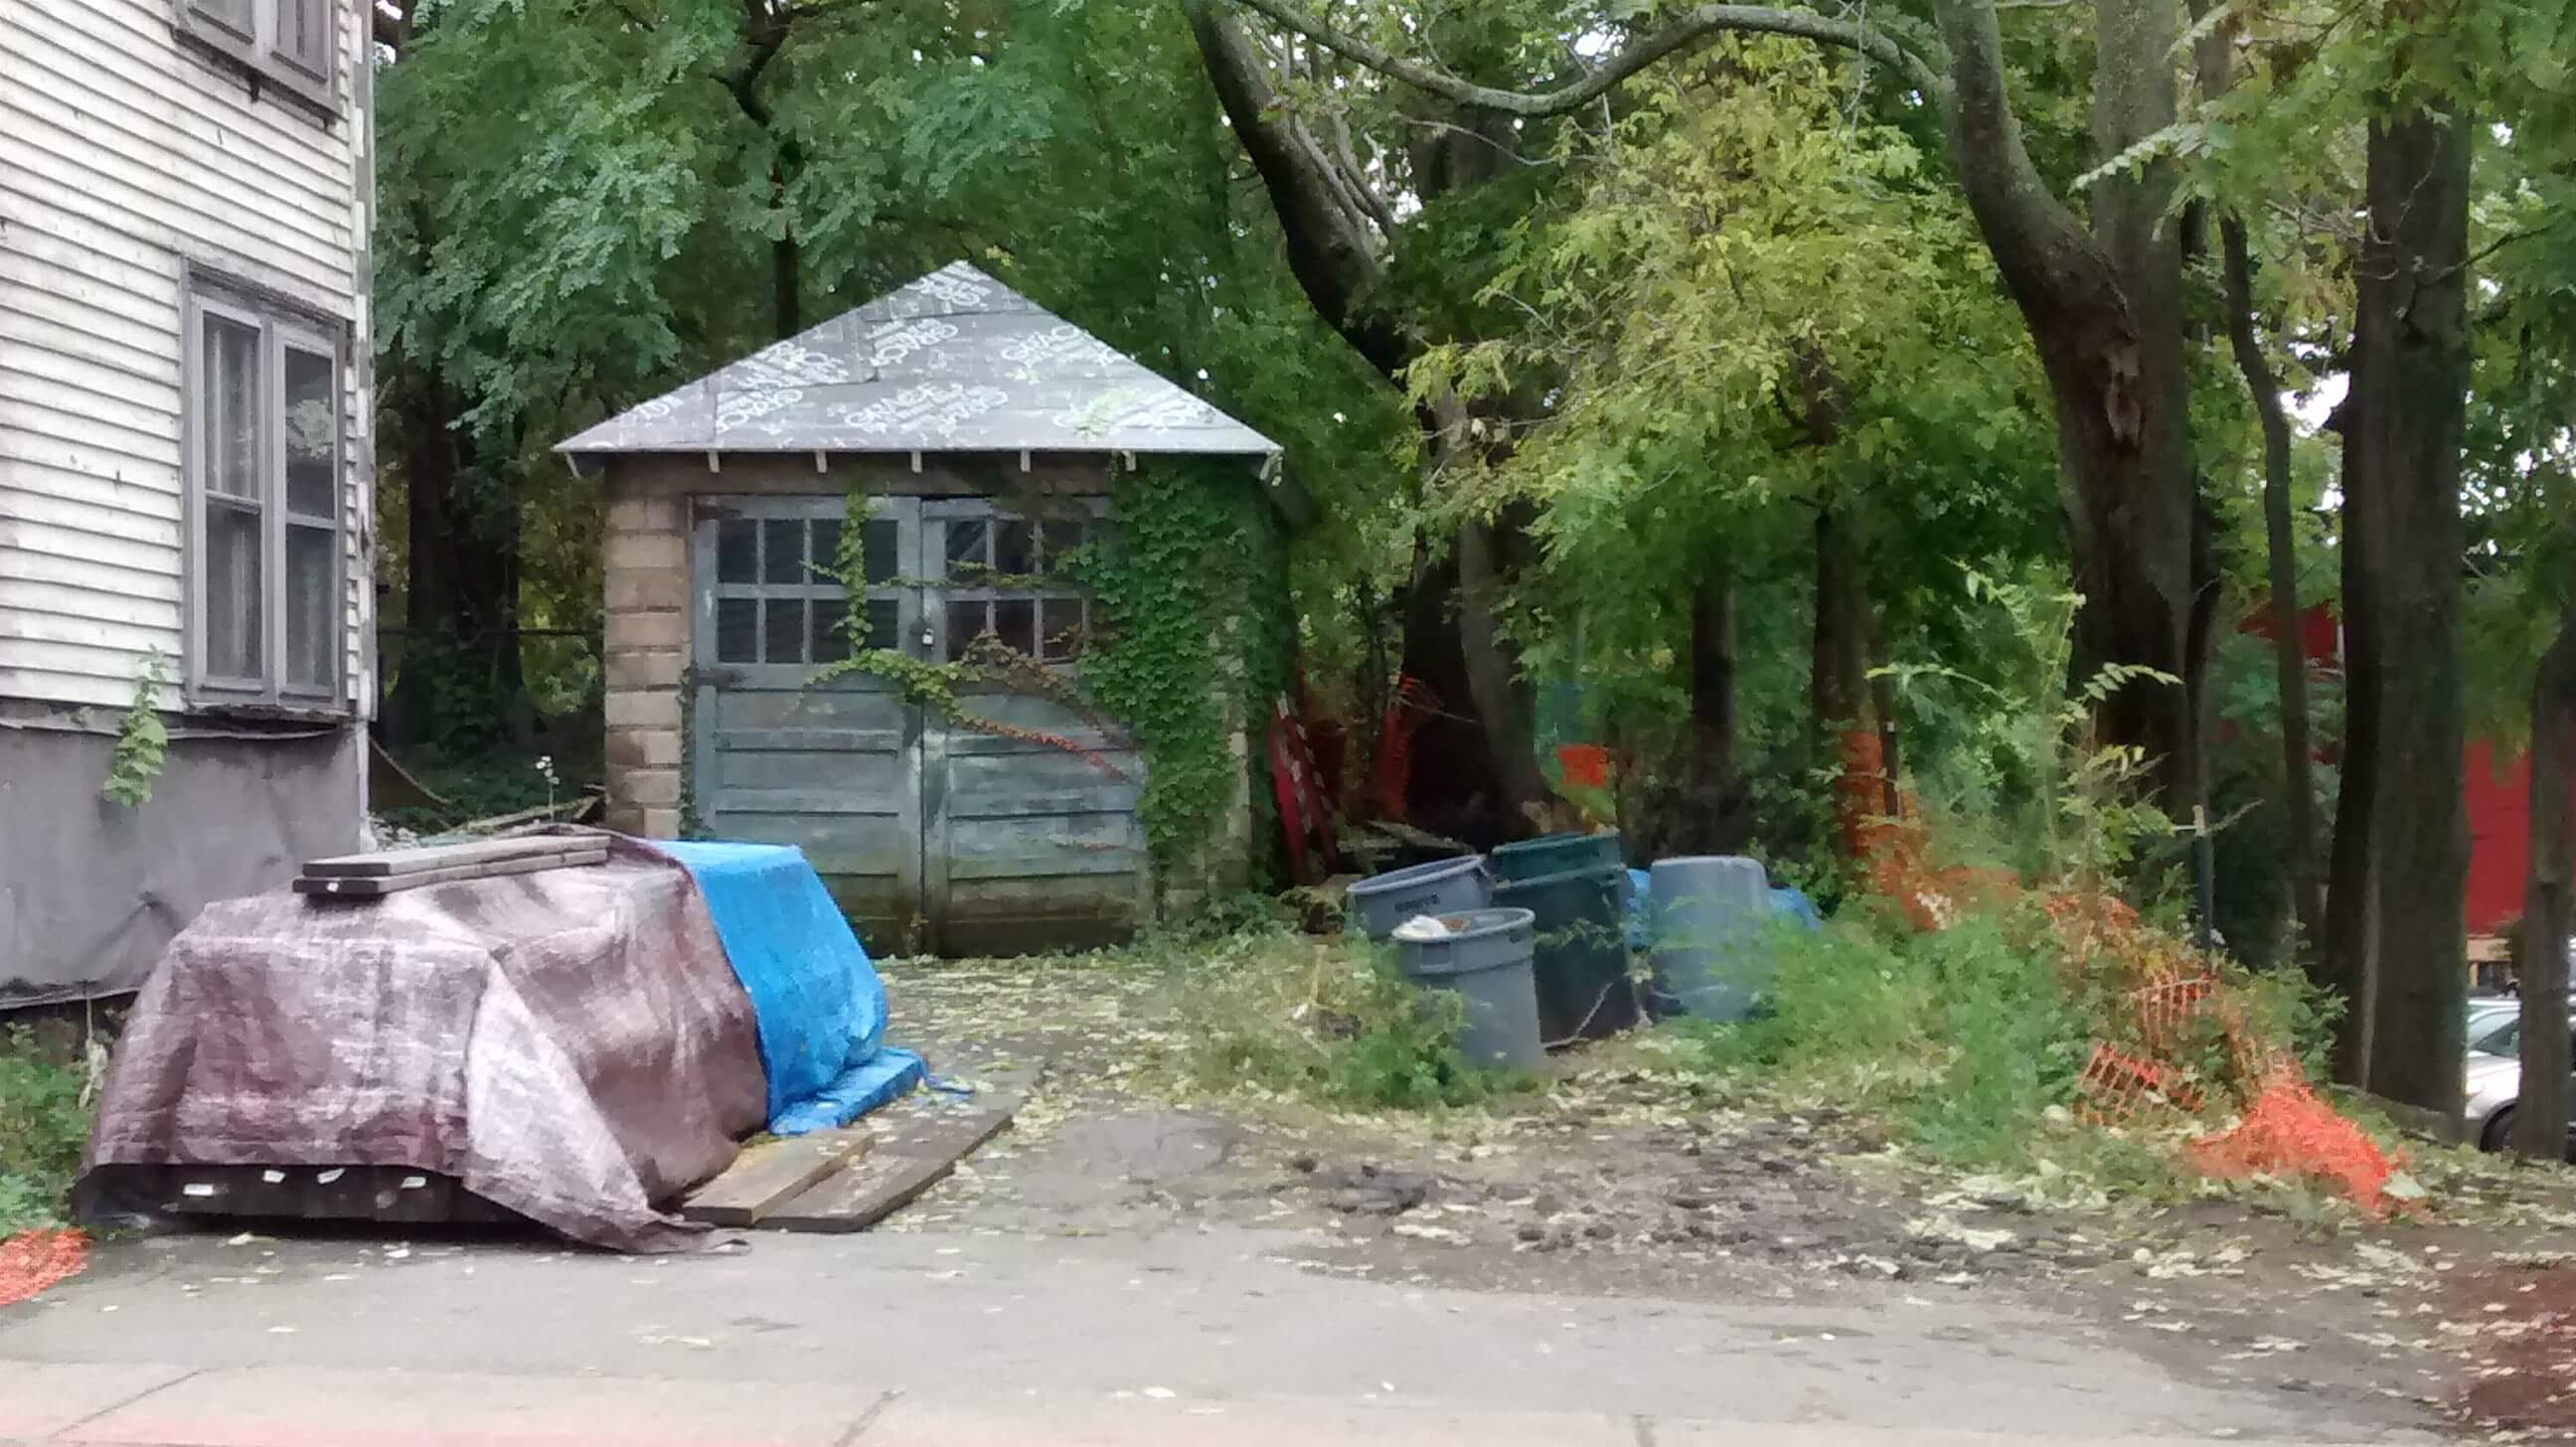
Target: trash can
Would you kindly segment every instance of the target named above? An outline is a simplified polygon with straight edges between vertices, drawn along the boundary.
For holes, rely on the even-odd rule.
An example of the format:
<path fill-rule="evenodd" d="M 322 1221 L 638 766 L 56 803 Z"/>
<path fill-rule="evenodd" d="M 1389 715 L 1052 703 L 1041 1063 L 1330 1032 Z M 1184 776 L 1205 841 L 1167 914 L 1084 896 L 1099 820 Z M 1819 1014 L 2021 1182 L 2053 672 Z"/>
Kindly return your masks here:
<path fill-rule="evenodd" d="M 1603 1038 L 1638 1024 L 1642 1013 L 1628 972 L 1627 921 L 1629 882 L 1625 868 L 1614 863 L 1568 870 L 1497 884 L 1492 895 L 1496 907 L 1529 909 L 1535 920 L 1535 948 L 1532 968 L 1543 1039 L 1551 1043 Z"/>
<path fill-rule="evenodd" d="M 1774 907 L 1765 872 L 1758 860 L 1734 856 L 1693 856 L 1656 861 L 1650 868 L 1652 1001 L 1657 1016 L 1683 1015 L 1726 1023 L 1746 1019 L 1770 985 L 1774 965 L 1759 935 Z"/>
<path fill-rule="evenodd" d="M 1620 834 L 1614 829 L 1588 833 L 1559 833 L 1500 845 L 1489 855 L 1493 877 L 1500 883 L 1520 882 L 1582 869 L 1623 865 Z"/>
<path fill-rule="evenodd" d="M 1490 908 L 1432 916 L 1436 932 L 1408 924 L 1394 934 L 1402 974 L 1421 987 L 1452 992 L 1465 1002 L 1465 1023 L 1458 1042 L 1462 1053 L 1475 1064 L 1537 1070 L 1545 1060 L 1531 968 L 1534 942 L 1533 914 L 1524 908 Z"/>
<path fill-rule="evenodd" d="M 1368 937 L 1376 941 L 1388 939 L 1398 925 L 1417 915 L 1449 914 L 1484 909 L 1491 904 L 1491 880 L 1482 856 L 1466 855 L 1406 867 L 1373 876 L 1349 887 L 1348 898 L 1351 913 Z"/>

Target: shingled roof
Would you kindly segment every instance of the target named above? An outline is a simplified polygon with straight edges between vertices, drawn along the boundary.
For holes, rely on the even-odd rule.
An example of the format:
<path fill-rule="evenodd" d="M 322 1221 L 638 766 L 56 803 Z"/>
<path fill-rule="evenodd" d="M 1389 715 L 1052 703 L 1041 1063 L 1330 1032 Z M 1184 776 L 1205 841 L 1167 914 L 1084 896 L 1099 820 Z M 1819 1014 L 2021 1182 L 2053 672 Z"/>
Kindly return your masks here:
<path fill-rule="evenodd" d="M 1265 456 L 1280 451 L 1270 440 L 964 262 L 954 262 L 893 292 L 597 425 L 557 446 L 576 458 L 643 452 L 804 452 L 1054 451 Z"/>

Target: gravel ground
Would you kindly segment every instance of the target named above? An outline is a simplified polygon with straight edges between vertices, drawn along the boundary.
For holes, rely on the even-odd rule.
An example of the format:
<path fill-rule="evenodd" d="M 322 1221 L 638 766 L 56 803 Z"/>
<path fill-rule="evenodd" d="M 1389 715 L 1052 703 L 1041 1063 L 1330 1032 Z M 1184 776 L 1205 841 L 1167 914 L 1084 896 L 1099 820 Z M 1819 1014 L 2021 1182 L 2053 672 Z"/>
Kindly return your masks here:
<path fill-rule="evenodd" d="M 899 1041 L 924 1049 L 938 1074 L 963 1079 L 1042 1072 L 1016 1127 L 889 1229 L 1073 1236 L 1191 1231 L 1210 1223 L 1284 1230 L 1303 1270 L 1419 1286 L 1764 1304 L 1974 1303 L 2064 1313 L 2181 1374 L 2369 1411 L 2389 1427 L 2436 1425 L 2463 1435 L 2576 1436 L 2576 1325 L 2576 1258 L 2548 1254 L 2576 1225 L 2569 1175 L 2424 1147 L 2412 1164 L 2433 1194 L 2416 1217 L 2381 1224 L 2280 1191 L 2164 1205 L 2105 1199 L 2066 1180 L 1974 1178 L 1933 1170 L 1892 1147 L 1879 1127 L 1829 1105 L 1740 1099 L 1661 1065 L 1651 1047 L 1616 1042 L 1555 1057 L 1548 1086 L 1472 1109 L 1417 1114 L 1326 1111 L 1246 1085 L 1211 1093 L 1172 1068 L 1184 1041 L 1174 972 L 1091 962 L 895 962 L 885 967 Z"/>

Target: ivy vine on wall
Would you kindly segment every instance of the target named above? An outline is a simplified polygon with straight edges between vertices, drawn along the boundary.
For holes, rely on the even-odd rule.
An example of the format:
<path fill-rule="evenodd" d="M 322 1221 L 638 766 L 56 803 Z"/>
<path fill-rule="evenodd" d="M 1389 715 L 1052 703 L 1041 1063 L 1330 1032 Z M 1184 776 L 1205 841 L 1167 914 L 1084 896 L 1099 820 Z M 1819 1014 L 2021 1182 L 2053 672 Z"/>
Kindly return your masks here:
<path fill-rule="evenodd" d="M 1112 483 L 1110 526 L 1068 557 L 1060 570 L 1093 594 L 1095 631 L 1071 680 L 986 636 L 957 659 L 933 662 L 867 637 L 863 525 L 875 505 L 860 486 L 851 488 L 832 575 L 847 592 L 848 657 L 818 668 L 809 687 L 860 674 L 889 683 L 901 698 L 954 726 L 1058 748 L 1124 779 L 1114 763 L 1080 741 L 979 715 L 967 705 L 962 691 L 988 687 L 1047 698 L 1110 733 L 1131 736 L 1146 765 L 1139 810 L 1155 862 L 1170 878 L 1223 831 L 1241 781 L 1229 736 L 1234 729 L 1259 722 L 1286 674 L 1293 627 L 1287 604 L 1284 545 L 1274 517 L 1240 459 L 1156 459 Z M 1264 817 L 1268 790 L 1252 788 L 1256 817 Z M 1267 756 L 1256 752 L 1251 765 L 1260 773 Z"/>

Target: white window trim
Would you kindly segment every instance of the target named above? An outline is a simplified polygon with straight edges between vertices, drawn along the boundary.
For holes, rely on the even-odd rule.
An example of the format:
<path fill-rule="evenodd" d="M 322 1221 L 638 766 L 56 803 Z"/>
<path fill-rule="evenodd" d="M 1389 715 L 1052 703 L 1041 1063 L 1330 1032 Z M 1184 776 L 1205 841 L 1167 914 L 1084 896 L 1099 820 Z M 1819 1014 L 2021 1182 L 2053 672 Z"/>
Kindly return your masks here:
<path fill-rule="evenodd" d="M 184 696 L 191 707 L 340 718 L 352 714 L 348 683 L 348 388 L 351 328 L 255 286 L 197 268 L 182 266 L 182 436 L 186 523 L 184 546 Z M 259 492 L 262 679 L 215 676 L 206 669 L 206 575 L 210 444 L 200 419 L 210 380 L 204 374 L 204 322 L 211 316 L 256 329 L 259 334 Z M 317 687 L 286 683 L 287 608 L 286 543 L 291 526 L 318 527 L 319 516 L 288 511 L 285 431 L 279 402 L 284 392 L 284 355 L 288 346 L 331 359 L 334 429 L 329 598 L 328 678 Z"/>
<path fill-rule="evenodd" d="M 274 85 L 285 94 L 319 111 L 325 120 L 336 119 L 341 108 L 338 81 L 343 13 L 350 0 L 317 0 L 323 8 L 324 48 L 319 72 L 282 46 L 279 8 L 301 0 L 252 0 L 252 30 L 246 34 L 223 20 L 202 12 L 192 0 L 171 0 L 174 30 L 181 36 L 248 73 L 255 97 L 261 85 Z"/>

